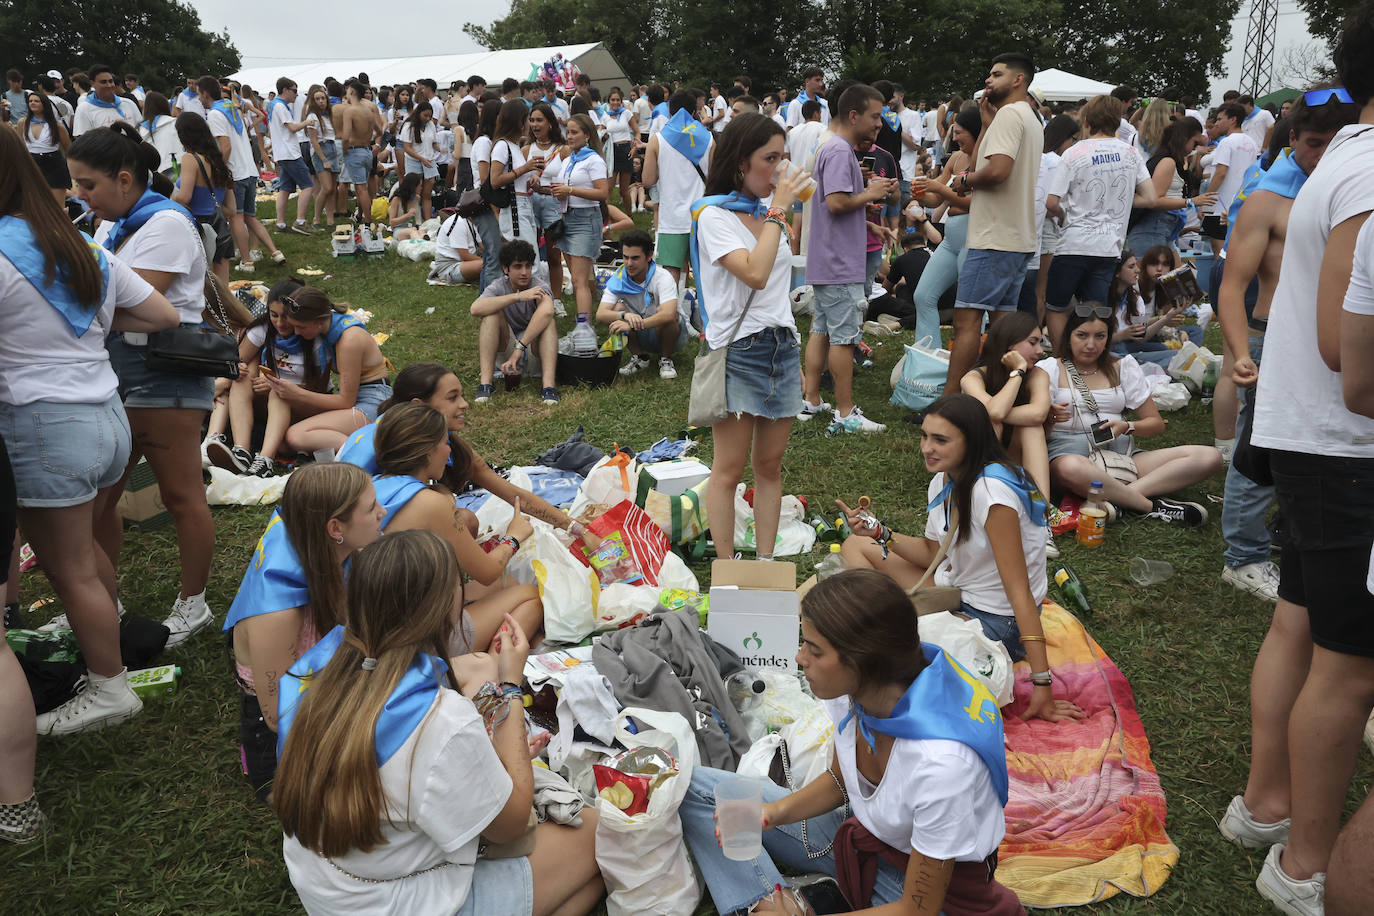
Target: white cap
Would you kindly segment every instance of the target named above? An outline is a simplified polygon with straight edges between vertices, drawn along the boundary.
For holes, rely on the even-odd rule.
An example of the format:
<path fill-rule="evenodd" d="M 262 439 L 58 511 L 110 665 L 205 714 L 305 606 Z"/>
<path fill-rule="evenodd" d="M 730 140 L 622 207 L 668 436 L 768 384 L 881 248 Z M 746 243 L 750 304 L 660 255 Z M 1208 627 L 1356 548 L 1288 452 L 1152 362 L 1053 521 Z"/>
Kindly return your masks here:
<path fill-rule="evenodd" d="M 45 75 L 50 78 L 57 79 L 63 79 L 63 75 L 59 70 L 53 69 L 48 71 Z"/>

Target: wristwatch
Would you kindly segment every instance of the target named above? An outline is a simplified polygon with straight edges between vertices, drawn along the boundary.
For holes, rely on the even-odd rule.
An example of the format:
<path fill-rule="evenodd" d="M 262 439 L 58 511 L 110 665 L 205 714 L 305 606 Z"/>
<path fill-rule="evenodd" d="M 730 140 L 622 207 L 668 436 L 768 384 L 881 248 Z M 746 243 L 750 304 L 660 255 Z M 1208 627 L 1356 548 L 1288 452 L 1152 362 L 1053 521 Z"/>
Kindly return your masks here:
<path fill-rule="evenodd" d="M 1133 421 L 1128 421 L 1126 431 L 1128 436 L 1134 436 L 1136 431 L 1135 425 Z"/>
<path fill-rule="evenodd" d="M 1024 377 L 1024 370 L 1018 368 L 1011 370 L 1008 374 L 1009 379 L 1014 376 L 1019 377 Z"/>

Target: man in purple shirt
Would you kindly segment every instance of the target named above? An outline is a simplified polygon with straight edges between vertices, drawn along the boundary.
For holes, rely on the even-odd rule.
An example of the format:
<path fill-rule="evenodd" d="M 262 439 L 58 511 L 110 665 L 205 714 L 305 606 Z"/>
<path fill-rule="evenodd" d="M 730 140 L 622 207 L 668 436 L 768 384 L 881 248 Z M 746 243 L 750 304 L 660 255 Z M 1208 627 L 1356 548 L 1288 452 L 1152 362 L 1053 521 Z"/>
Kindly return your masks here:
<path fill-rule="evenodd" d="M 866 206 L 879 203 L 896 190 L 896 178 L 874 178 L 866 187 L 855 151 L 861 142 L 870 147 L 881 126 L 882 94 L 866 84 L 856 84 L 841 94 L 836 115 L 829 125 L 833 135 L 818 148 L 813 175 L 821 204 L 812 210 L 805 279 L 814 289 L 814 315 L 806 351 L 805 400 L 797 419 L 805 421 L 831 406 L 821 401 L 820 382 L 823 370 L 828 367 L 833 378 L 836 401 L 831 431 L 873 433 L 885 431 L 885 427 L 866 418 L 852 400 L 853 348 L 861 338 L 861 326 L 866 305 Z"/>

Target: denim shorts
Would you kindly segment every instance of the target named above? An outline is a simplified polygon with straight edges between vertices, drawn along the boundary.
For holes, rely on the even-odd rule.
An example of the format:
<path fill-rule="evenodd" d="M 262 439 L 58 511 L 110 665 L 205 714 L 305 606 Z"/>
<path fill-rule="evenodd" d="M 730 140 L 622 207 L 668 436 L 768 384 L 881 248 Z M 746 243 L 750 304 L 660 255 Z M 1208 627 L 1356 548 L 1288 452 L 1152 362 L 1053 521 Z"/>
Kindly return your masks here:
<path fill-rule="evenodd" d="M 25 508 L 60 508 L 85 504 L 95 498 L 97 491 L 117 484 L 126 469 L 131 451 L 131 431 L 118 394 L 102 404 L 65 403 L 41 400 L 22 405 L 0 404 L 0 436 L 5 440 L 11 459 L 18 507 Z"/>
<path fill-rule="evenodd" d="M 354 408 L 365 415 L 370 422 L 377 419 L 379 406 L 393 395 L 392 386 L 385 380 L 380 380 L 359 385 Z"/>
<path fill-rule="evenodd" d="M 564 217 L 559 200 L 547 194 L 532 194 L 527 198 L 522 199 L 522 206 L 527 203 L 537 226 L 542 231 Z"/>
<path fill-rule="evenodd" d="M 1336 653 L 1374 658 L 1374 599 L 1366 585 L 1374 534 L 1374 459 L 1314 455 L 1275 450 L 1269 453 L 1279 517 L 1276 527 L 1277 541 L 1282 547 L 1278 596 L 1307 609 L 1313 643 Z"/>
<path fill-rule="evenodd" d="M 629 336 L 633 337 L 644 352 L 651 355 L 657 355 L 662 353 L 662 333 L 666 331 L 674 336 L 673 352 L 678 352 L 686 346 L 690 333 L 688 322 L 682 320 L 680 313 L 674 329 L 663 326 L 636 331 L 632 330 L 628 332 Z"/>
<path fill-rule="evenodd" d="M 818 284 L 813 286 L 813 316 L 811 330 L 812 335 L 827 335 L 832 345 L 852 345 L 862 338 L 861 326 L 867 306 L 864 284 L 860 283 L 843 284 Z"/>
<path fill-rule="evenodd" d="M 726 395 L 727 409 L 730 414 L 745 414 L 769 420 L 791 418 L 801 410 L 803 396 L 799 341 L 791 328 L 773 327 L 743 337 L 729 345 L 726 360 Z"/>
<path fill-rule="evenodd" d="M 1026 651 L 1020 636 L 1019 626 L 1014 616 L 981 611 L 961 602 L 960 608 L 954 613 L 962 615 L 979 622 L 987 638 L 1003 643 L 1014 663 L 1025 659 Z"/>
<path fill-rule="evenodd" d="M 316 172 L 328 171 L 336 173 L 339 171 L 340 161 L 337 143 L 333 140 L 323 140 L 318 142 L 325 155 L 324 161 L 311 148 L 312 163 Z"/>
<path fill-rule="evenodd" d="M 588 258 L 594 261 L 600 253 L 603 239 L 602 234 L 603 225 L 599 207 L 570 207 L 563 215 L 565 234 L 559 246 L 564 253 L 571 256 Z"/>
<path fill-rule="evenodd" d="M 1050 461 L 1069 455 L 1088 457 L 1092 451 L 1087 433 L 1054 430 L 1047 437 L 1047 445 L 1048 457 Z M 1124 455 L 1133 455 L 1141 450 L 1134 447 L 1134 440 L 1130 437 L 1118 437 L 1104 447 L 1107 450 L 1115 451 Z"/>
<path fill-rule="evenodd" d="M 899 210 L 905 209 L 906 205 L 912 200 L 911 179 L 899 178 L 900 200 Z"/>
<path fill-rule="evenodd" d="M 259 178 L 255 175 L 234 181 L 233 192 L 237 212 L 248 217 L 256 217 L 256 197 Z"/>
<path fill-rule="evenodd" d="M 279 182 L 278 191 L 289 193 L 313 188 L 314 182 L 306 165 L 302 159 L 298 158 L 278 160 Z"/>
<path fill-rule="evenodd" d="M 339 183 L 354 185 L 367 183 L 372 169 L 372 154 L 370 148 L 358 146 L 345 149 L 342 154 L 339 179 Z"/>
<path fill-rule="evenodd" d="M 1046 308 L 1051 311 L 1064 312 L 1068 310 L 1072 299 L 1076 297 L 1079 302 L 1096 302 L 1106 304 L 1117 263 L 1117 258 L 1082 255 L 1061 255 L 1056 256 L 1050 266 L 1046 289 Z"/>
<path fill-rule="evenodd" d="M 479 859 L 475 863 L 469 894 L 455 916 L 530 916 L 533 912 L 533 881 L 531 865 L 526 857 Z"/>
<path fill-rule="evenodd" d="M 119 393 L 127 409 L 176 409 L 213 410 L 214 379 L 210 377 L 179 375 L 147 369 L 145 362 L 146 345 L 135 346 L 127 343 L 118 332 L 108 338 L 106 344 L 112 366 L 119 380 Z M 192 323 L 182 323 L 182 327 L 200 327 Z"/>
<path fill-rule="evenodd" d="M 866 269 L 865 293 L 872 288 L 882 263 L 883 249 L 880 248 L 866 253 Z M 867 294 L 865 298 L 867 301 Z"/>
<path fill-rule="evenodd" d="M 960 270 L 955 307 L 988 311 L 1015 311 L 1032 252 L 1020 252 L 971 248 L 966 249 L 965 260 Z"/>
<path fill-rule="evenodd" d="M 424 166 L 420 159 L 407 155 L 404 156 L 406 174 L 413 172 L 420 174 L 426 179 L 435 179 L 438 175 L 438 169 L 436 165 Z"/>

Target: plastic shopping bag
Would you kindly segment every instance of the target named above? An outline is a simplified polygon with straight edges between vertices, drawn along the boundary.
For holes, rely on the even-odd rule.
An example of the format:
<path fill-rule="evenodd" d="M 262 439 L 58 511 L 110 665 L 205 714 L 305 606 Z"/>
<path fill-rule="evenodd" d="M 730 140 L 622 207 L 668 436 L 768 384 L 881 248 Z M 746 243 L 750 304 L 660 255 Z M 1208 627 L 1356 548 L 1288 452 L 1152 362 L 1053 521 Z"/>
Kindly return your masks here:
<path fill-rule="evenodd" d="M 932 337 L 927 336 L 914 345 L 907 345 L 902 359 L 894 369 L 891 381 L 894 391 L 889 403 L 912 410 L 921 410 L 927 407 L 942 394 L 949 369 L 950 352 L 939 347 Z"/>
<path fill-rule="evenodd" d="M 979 679 L 997 699 L 998 706 L 1002 707 L 1011 702 L 1013 695 L 1013 666 L 1007 650 L 1000 641 L 995 641 L 986 636 L 980 622 L 955 616 L 948 611 L 922 616 L 918 622 L 921 642 L 938 646 L 970 673 Z"/>
<path fill-rule="evenodd" d="M 541 521 L 532 519 L 533 533 L 526 541 L 508 567 L 509 574 L 518 582 L 537 585 L 543 603 L 545 637 L 553 642 L 576 643 L 592 634 L 597 626 L 595 617 L 600 588 L 596 573 L 576 560 L 552 527 Z"/>
<path fill-rule="evenodd" d="M 778 529 L 773 552 L 774 557 L 798 555 L 809 552 L 815 544 L 816 531 L 804 521 L 805 508 L 795 496 L 785 494 L 781 501 Z M 735 499 L 734 545 L 737 550 L 748 552 L 757 552 L 754 508 L 745 500 L 746 487 L 742 483 L 737 485 Z"/>
<path fill-rule="evenodd" d="M 698 748 L 689 722 L 679 714 L 634 707 L 624 709 L 616 719 L 615 736 L 626 748 L 653 747 L 664 749 L 677 763 L 678 773 L 657 786 L 649 797 L 647 810 L 631 816 L 605 798 L 597 798 L 596 859 L 609 893 L 606 903 L 609 916 L 639 916 L 643 914 L 663 914 L 667 916 L 693 916 L 702 893 L 688 854 L 677 812 L 698 761 Z M 631 716 L 640 728 L 638 734 L 631 734 L 626 724 Z"/>
<path fill-rule="evenodd" d="M 587 474 L 576 499 L 568 511 L 571 517 L 581 519 L 589 510 L 594 516 L 625 500 L 634 498 L 640 464 L 630 455 L 617 451 L 597 462 Z"/>

